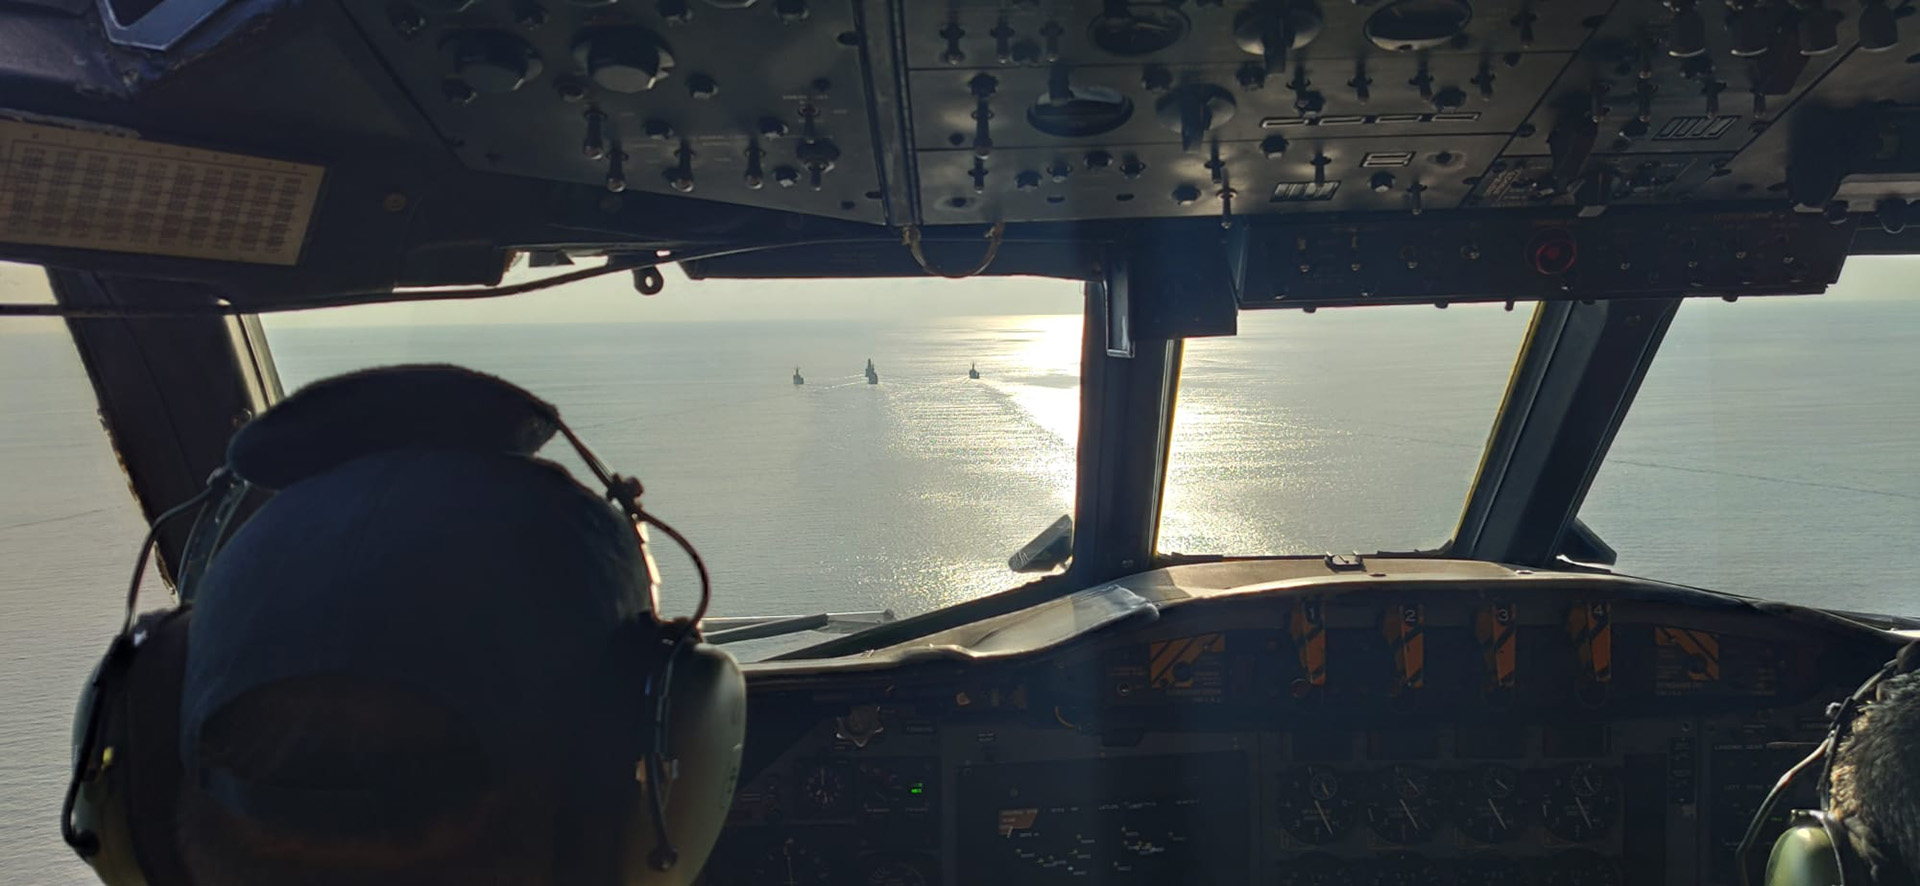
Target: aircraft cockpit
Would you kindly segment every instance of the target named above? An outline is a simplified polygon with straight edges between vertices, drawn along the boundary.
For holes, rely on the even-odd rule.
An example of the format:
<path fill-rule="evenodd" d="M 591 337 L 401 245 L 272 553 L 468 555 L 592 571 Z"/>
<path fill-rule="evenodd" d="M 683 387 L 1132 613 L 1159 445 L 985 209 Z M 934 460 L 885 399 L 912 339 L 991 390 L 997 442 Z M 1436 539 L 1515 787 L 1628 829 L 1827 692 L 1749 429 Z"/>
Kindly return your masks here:
<path fill-rule="evenodd" d="M 771 554 L 718 581 L 707 637 L 745 660 L 747 739 L 725 825 L 698 881 L 716 886 L 935 886 L 1097 883 L 1288 886 L 1747 886 L 1741 843 L 1775 782 L 1829 734 L 1829 709 L 1920 633 L 1920 611 L 1782 595 L 1749 573 L 1635 578 L 1588 505 L 1598 477 L 1639 457 L 1621 433 L 1648 410 L 1677 423 L 1707 406 L 1647 389 L 1689 314 L 1823 303 L 1849 267 L 1875 266 L 1899 289 L 1897 256 L 1920 254 L 1920 26 L 1910 0 L 426 0 L 17 0 L 0 4 L 0 260 L 45 267 L 52 298 L 0 302 L 0 319 L 50 318 L 74 344 L 126 481 L 148 519 L 200 494 L 236 431 L 292 392 L 279 317 L 489 303 L 586 286 L 640 322 L 679 293 L 756 292 L 768 381 L 721 440 L 647 450 L 686 456 L 723 446 L 737 489 L 686 503 L 725 537 L 730 500 L 774 508 L 785 484 L 893 432 L 905 413 L 779 413 L 774 399 L 907 396 L 942 423 L 911 470 L 871 461 L 845 468 L 924 510 L 981 513 L 997 490 L 952 452 L 987 430 L 955 390 L 1015 396 L 1049 453 L 981 442 L 966 458 L 1005 458 L 1033 494 L 982 573 L 911 559 L 980 520 L 924 533 L 846 498 L 817 538 L 784 515 L 742 535 L 741 546 L 845 544 L 813 559 Z M 795 356 L 811 301 L 844 284 L 957 301 L 985 286 L 1040 287 L 1072 313 L 1023 339 L 1036 383 L 1007 395 L 1008 364 L 945 335 L 937 390 L 882 332 L 827 354 Z M 1242 392 L 1304 379 L 1405 449 L 1446 451 L 1447 486 L 1400 483 L 1379 437 L 1303 443 L 1301 411 L 1235 412 Z M 607 360 L 585 376 L 648 379 L 665 362 L 713 400 L 676 405 L 671 421 L 697 431 L 726 390 L 719 358 L 684 332 L 635 342 L 604 329 Z M 932 574 L 956 588 L 911 605 L 834 610 L 780 583 L 864 557 L 867 587 Z M 1814 481 L 1753 499 L 1769 518 L 1744 545 L 1783 550 L 1798 522 L 1831 522 Z M 1365 547 L 1317 548 L 1316 514 L 1388 519 L 1404 510 L 1429 521 Z M 559 301 L 500 318 L 476 359 L 540 347 L 532 323 Z M 378 337 L 341 332 L 300 373 L 362 368 Z M 1362 340 L 1401 355 L 1399 400 L 1341 384 L 1380 368 Z M 1470 381 L 1487 407 L 1450 426 L 1432 391 Z M 156 530 L 161 576 L 193 558 L 187 525 Z M 594 394 L 581 431 L 622 427 L 627 401 Z M 1455 348 L 1397 334 L 1464 317 Z M 766 438 L 816 439 L 805 458 L 767 456 Z M 1312 445 L 1312 457 L 1250 473 L 1268 451 Z M 1688 553 L 1691 526 L 1662 525 L 1647 538 Z M 1834 399 L 1887 382 L 1835 376 Z M 1793 417 L 1783 408 L 1745 437 L 1758 440 Z M 729 580 L 764 596 L 729 605 Z M 1803 364 L 1755 352 L 1787 378 Z M 1848 480 L 1859 495 L 1914 496 Z"/>

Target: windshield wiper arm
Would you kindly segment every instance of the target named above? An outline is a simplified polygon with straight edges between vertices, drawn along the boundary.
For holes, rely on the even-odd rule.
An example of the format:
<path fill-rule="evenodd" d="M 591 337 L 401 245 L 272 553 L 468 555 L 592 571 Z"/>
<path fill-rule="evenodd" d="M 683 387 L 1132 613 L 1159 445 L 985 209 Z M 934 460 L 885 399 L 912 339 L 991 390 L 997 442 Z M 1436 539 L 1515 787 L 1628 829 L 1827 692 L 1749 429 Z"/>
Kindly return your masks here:
<path fill-rule="evenodd" d="M 896 620 L 894 613 L 890 609 L 856 612 L 824 613 L 789 616 L 711 617 L 703 621 L 703 627 L 713 630 L 705 636 L 706 642 L 716 644 L 736 643 L 809 631 L 837 633 L 853 633 Z"/>

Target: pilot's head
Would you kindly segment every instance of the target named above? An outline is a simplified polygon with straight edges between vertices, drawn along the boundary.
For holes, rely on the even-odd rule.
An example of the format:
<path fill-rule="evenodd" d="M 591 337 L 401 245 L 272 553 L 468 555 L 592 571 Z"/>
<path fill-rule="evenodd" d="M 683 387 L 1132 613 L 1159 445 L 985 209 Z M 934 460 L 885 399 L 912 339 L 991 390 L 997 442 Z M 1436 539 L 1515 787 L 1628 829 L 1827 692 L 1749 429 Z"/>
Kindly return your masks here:
<path fill-rule="evenodd" d="M 480 452 L 397 450 L 369 456 L 283 489 L 238 531 L 199 584 L 182 701 L 182 754 L 188 776 L 179 804 L 179 847 L 197 886 L 300 886 L 306 884 L 529 886 L 586 879 L 577 866 L 596 854 L 582 845 L 583 823 L 629 813 L 618 786 L 595 782 L 633 778 L 633 762 L 611 758 L 609 745 L 632 731 L 641 689 L 609 676 L 609 640 L 647 606 L 650 592 L 631 524 L 557 466 L 523 457 Z"/>
<path fill-rule="evenodd" d="M 1920 673 L 1907 673 L 1888 678 L 1879 688 L 1878 698 L 1860 712 L 1847 739 L 1839 746 L 1832 770 L 1828 812 L 1844 824 L 1857 856 L 1875 870 L 1876 882 L 1900 882 L 1890 875 L 1903 874 L 1905 883 L 1920 879 Z"/>

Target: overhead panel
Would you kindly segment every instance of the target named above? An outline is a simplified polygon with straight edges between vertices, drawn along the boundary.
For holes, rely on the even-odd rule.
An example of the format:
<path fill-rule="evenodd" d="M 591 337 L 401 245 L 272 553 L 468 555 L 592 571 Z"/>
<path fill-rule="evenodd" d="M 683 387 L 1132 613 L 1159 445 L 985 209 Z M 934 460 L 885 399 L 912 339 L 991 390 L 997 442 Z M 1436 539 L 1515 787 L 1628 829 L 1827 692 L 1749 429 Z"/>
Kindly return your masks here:
<path fill-rule="evenodd" d="M 884 219 L 862 52 L 863 39 L 849 2 L 664 0 L 572 3 L 555 0 L 349 0 L 346 6 L 459 160 L 471 169 L 602 186 L 613 192 L 653 192 L 868 222 Z"/>

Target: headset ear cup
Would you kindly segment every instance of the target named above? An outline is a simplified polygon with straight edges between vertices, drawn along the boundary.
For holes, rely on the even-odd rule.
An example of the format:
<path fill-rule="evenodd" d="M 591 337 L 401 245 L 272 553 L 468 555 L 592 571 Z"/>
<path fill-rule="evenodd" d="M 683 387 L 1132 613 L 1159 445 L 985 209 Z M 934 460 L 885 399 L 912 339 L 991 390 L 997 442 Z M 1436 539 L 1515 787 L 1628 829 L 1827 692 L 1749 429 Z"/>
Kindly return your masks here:
<path fill-rule="evenodd" d="M 176 804 L 183 776 L 178 743 L 179 704 L 191 618 L 188 608 L 145 616 L 98 667 L 98 690 L 90 690 L 91 706 L 83 704 L 77 718 L 100 717 L 74 806 L 74 828 L 91 836 L 93 852 L 82 856 L 107 886 L 186 883 L 186 871 L 176 843 Z"/>
<path fill-rule="evenodd" d="M 1833 839 L 1818 816 L 1804 811 L 1794 811 L 1787 828 L 1775 842 L 1767 861 L 1763 886 L 1839 886 L 1843 881 L 1843 867 Z"/>
<path fill-rule="evenodd" d="M 658 840 L 649 818 L 652 798 L 644 796 L 629 825 L 625 853 L 626 886 L 675 886 L 692 883 L 702 869 L 724 825 L 737 782 L 745 734 L 746 686 L 739 666 L 728 653 L 708 644 L 695 644 L 679 652 L 667 690 L 669 716 L 664 762 L 669 775 L 662 800 L 677 861 L 668 871 L 659 871 L 650 863 Z M 658 787 L 649 782 L 647 791 Z"/>

